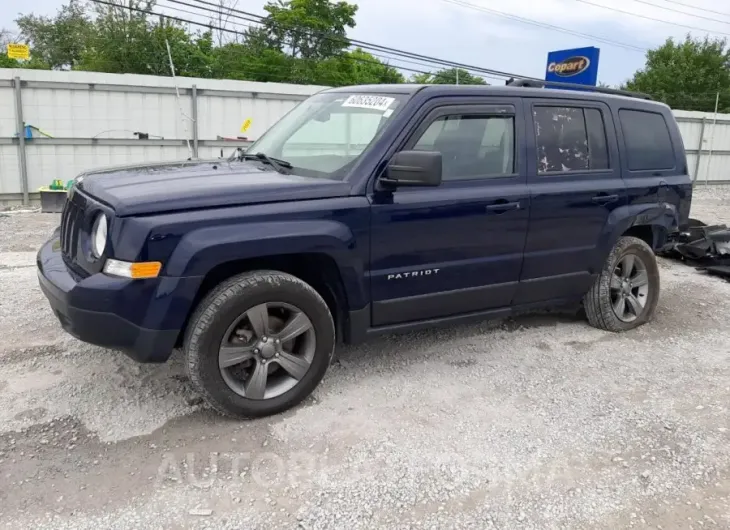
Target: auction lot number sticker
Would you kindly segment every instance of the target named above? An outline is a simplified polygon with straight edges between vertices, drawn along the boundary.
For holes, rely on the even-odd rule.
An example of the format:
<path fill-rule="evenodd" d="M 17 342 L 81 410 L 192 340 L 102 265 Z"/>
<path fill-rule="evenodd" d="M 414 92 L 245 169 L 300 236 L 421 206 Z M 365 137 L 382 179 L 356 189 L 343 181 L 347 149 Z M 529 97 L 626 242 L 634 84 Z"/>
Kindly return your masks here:
<path fill-rule="evenodd" d="M 342 107 L 354 107 L 382 111 L 386 111 L 396 98 L 373 95 L 351 95 L 342 103 Z"/>

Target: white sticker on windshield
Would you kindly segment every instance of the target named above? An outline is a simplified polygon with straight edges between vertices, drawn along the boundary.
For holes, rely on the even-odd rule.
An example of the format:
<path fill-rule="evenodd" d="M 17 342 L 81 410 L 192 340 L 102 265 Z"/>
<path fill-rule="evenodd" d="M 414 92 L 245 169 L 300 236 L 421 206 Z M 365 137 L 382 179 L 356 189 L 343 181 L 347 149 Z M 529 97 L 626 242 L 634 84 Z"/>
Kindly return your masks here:
<path fill-rule="evenodd" d="M 391 97 L 378 96 L 374 95 L 351 95 L 342 103 L 342 107 L 353 107 L 384 111 L 392 104 L 395 98 Z"/>

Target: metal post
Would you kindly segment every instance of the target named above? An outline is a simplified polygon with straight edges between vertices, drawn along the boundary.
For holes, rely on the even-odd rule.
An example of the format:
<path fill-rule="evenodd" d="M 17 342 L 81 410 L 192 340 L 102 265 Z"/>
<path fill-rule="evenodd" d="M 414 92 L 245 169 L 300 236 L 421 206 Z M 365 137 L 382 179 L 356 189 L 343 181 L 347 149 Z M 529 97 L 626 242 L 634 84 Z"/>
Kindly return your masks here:
<path fill-rule="evenodd" d="M 693 177 L 693 182 L 696 181 L 700 170 L 700 166 L 703 146 L 705 129 L 706 125 L 706 117 L 703 116 L 699 140 L 697 155 Z"/>
<path fill-rule="evenodd" d="M 29 203 L 28 178 L 26 152 L 25 137 L 25 128 L 22 109 L 22 101 L 20 77 L 15 76 L 13 84 L 15 96 L 16 129 L 18 132 L 18 150 L 19 168 L 21 180 L 21 186 L 23 198 L 23 205 L 27 206 Z"/>
<path fill-rule="evenodd" d="M 199 140 L 198 131 L 198 116 L 197 93 L 197 87 L 194 83 L 192 86 L 192 100 L 191 104 L 192 118 L 193 147 L 193 158 L 199 158 L 199 151 L 198 144 Z"/>
<path fill-rule="evenodd" d="M 183 118 L 183 123 L 186 137 L 185 139 L 188 150 L 189 158 L 190 159 L 194 158 L 189 136 L 188 131 L 187 120 L 190 120 L 190 117 L 186 115 L 182 108 L 182 104 L 180 98 L 179 87 L 178 87 L 174 64 L 168 39 L 165 39 L 168 57 L 176 95 L 178 106 L 180 113 Z"/>
<path fill-rule="evenodd" d="M 710 139 L 710 145 L 708 157 L 707 169 L 705 179 L 705 185 L 709 184 L 708 183 L 711 166 L 714 142 L 717 117 L 719 102 L 719 92 L 717 92 L 715 106 L 712 131 Z"/>

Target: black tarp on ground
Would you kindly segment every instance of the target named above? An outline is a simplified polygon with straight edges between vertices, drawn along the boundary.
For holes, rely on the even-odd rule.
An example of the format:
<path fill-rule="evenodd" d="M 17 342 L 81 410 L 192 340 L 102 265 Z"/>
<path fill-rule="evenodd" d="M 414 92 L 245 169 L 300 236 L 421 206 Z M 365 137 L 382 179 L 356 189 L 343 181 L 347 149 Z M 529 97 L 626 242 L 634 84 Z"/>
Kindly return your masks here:
<path fill-rule="evenodd" d="M 725 225 L 713 225 L 709 226 L 696 219 L 690 219 L 690 228 L 663 250 L 659 254 L 669 258 L 676 259 L 705 272 L 722 277 L 730 282 L 730 229 Z"/>

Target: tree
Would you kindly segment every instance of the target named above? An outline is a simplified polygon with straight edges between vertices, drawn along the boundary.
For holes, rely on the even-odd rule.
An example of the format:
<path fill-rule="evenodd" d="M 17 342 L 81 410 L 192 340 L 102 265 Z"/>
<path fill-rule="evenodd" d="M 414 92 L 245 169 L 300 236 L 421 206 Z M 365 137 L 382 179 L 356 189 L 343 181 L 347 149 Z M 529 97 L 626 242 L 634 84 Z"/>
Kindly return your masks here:
<path fill-rule="evenodd" d="M 395 68 L 384 63 L 369 53 L 359 48 L 345 54 L 341 58 L 348 66 L 347 70 L 351 78 L 351 84 L 394 84 L 403 83 L 405 80 L 402 74 Z"/>
<path fill-rule="evenodd" d="M 720 110 L 730 110 L 730 53 L 725 39 L 694 39 L 688 35 L 683 42 L 676 42 L 670 38 L 662 46 L 647 52 L 646 66 L 634 74 L 633 78 L 626 83 L 624 88 L 646 93 L 674 108 L 709 112 L 714 110 L 716 93 L 720 94 Z"/>
<path fill-rule="evenodd" d="M 196 77 L 210 77 L 212 70 L 212 36 L 210 31 L 191 35 L 179 22 L 148 14 L 154 4 L 147 0 L 132 0 L 122 3 L 118 0 L 114 0 L 118 5 L 96 5 L 96 16 L 94 20 L 94 29 L 89 35 L 88 42 L 77 69 L 115 73 L 129 73 L 153 75 L 171 75 L 170 63 L 167 48 L 169 44 L 176 75 Z"/>
<path fill-rule="evenodd" d="M 68 4 L 62 6 L 57 15 L 52 18 L 32 15 L 22 15 L 15 21 L 21 32 L 21 39 L 31 45 L 33 58 L 37 61 L 53 69 L 71 69 L 79 63 L 88 43 L 88 38 L 93 30 L 93 24 L 85 12 L 83 3 L 79 0 L 70 0 Z"/>
<path fill-rule="evenodd" d="M 31 50 L 31 56 L 29 60 L 18 60 L 9 58 L 6 52 L 8 44 L 17 43 L 17 37 L 12 34 L 9 30 L 0 30 L 0 68 L 12 68 L 35 69 L 50 69 L 49 66 L 45 63 Z"/>
<path fill-rule="evenodd" d="M 346 37 L 346 28 L 355 26 L 354 17 L 358 6 L 344 2 L 331 3 L 326 0 L 292 0 L 285 2 L 270 2 L 263 8 L 270 14 L 263 20 L 263 27 L 249 29 L 238 51 L 247 64 L 239 64 L 223 56 L 223 51 L 217 65 L 228 63 L 228 67 L 237 72 L 236 77 L 261 81 L 274 81 L 335 86 L 356 84 L 403 83 L 404 78 L 397 69 L 386 64 L 361 49 L 348 50 L 349 42 Z"/>
<path fill-rule="evenodd" d="M 259 48 L 250 46 L 246 43 L 228 43 L 223 46 L 214 48 L 212 52 L 212 78 L 246 80 L 265 82 L 293 82 L 293 74 L 295 66 L 295 59 L 278 50 L 265 47 Z"/>
<path fill-rule="evenodd" d="M 487 85 L 486 81 L 482 78 L 471 73 L 466 70 L 458 68 L 451 68 L 449 69 L 443 69 L 431 74 L 422 73 L 413 75 L 411 79 L 413 83 L 424 84 L 457 84 L 457 71 L 458 73 L 458 84 L 462 85 Z"/>
<path fill-rule="evenodd" d="M 264 20 L 263 24 L 271 46 L 287 52 L 294 57 L 306 59 L 326 59 L 345 50 L 350 45 L 346 35 L 347 28 L 352 28 L 356 25 L 354 19 L 358 6 L 342 1 L 333 4 L 328 0 L 278 0 L 266 4 L 264 8 L 269 14 Z"/>
<path fill-rule="evenodd" d="M 360 49 L 351 50 L 346 29 L 354 27 L 357 6 L 343 1 L 332 3 L 326 0 L 271 0 L 265 7 L 268 14 L 259 27 L 251 27 L 230 39 L 224 39 L 225 13 L 211 22 L 210 28 L 204 31 L 192 31 L 181 23 L 161 15 L 153 0 L 108 0 L 108 4 L 87 3 L 83 0 L 69 0 L 53 18 L 22 15 L 17 22 L 26 41 L 31 43 L 33 60 L 29 61 L 0 60 L 0 67 L 36 67 L 169 76 L 171 72 L 167 48 L 169 44 L 176 75 L 180 76 L 326 85 L 400 83 L 405 80 L 398 70 Z M 222 6 L 231 0 L 219 0 Z"/>
<path fill-rule="evenodd" d="M 433 74 L 429 73 L 415 73 L 410 77 L 410 82 L 416 84 L 428 84 L 432 81 Z"/>

